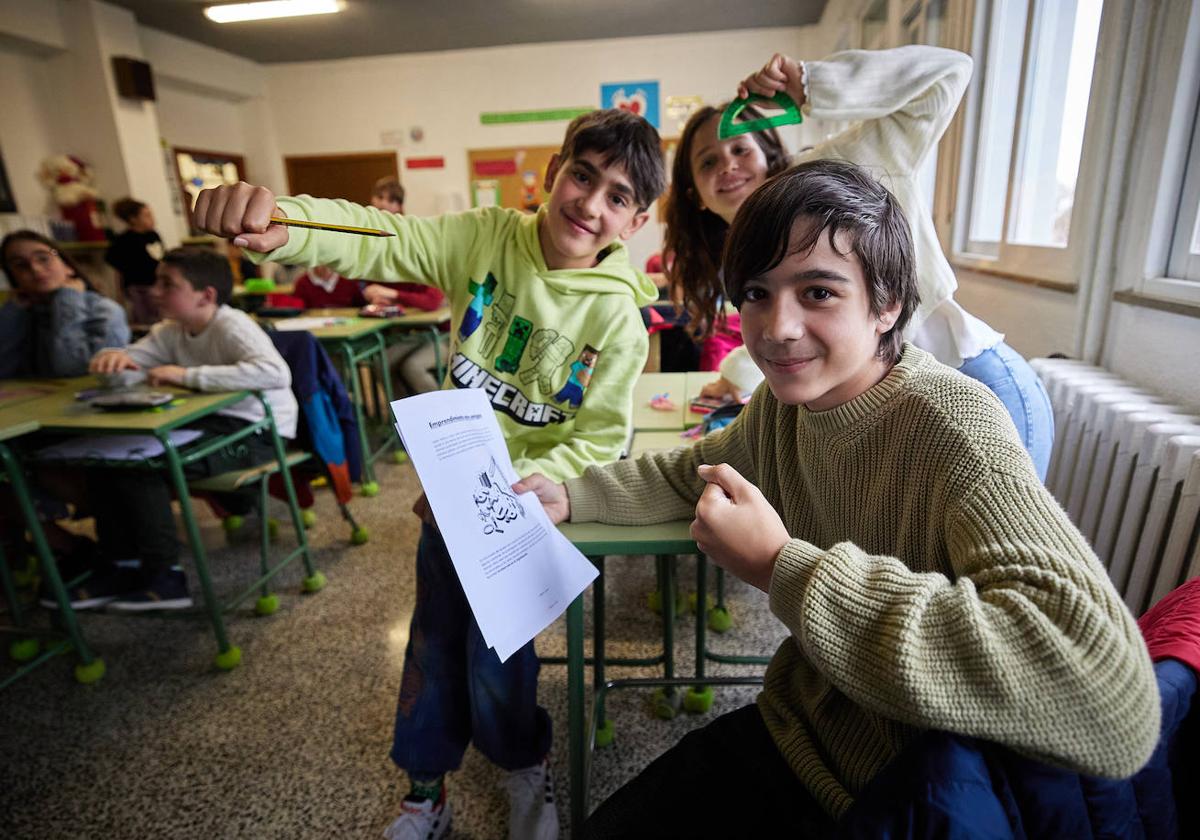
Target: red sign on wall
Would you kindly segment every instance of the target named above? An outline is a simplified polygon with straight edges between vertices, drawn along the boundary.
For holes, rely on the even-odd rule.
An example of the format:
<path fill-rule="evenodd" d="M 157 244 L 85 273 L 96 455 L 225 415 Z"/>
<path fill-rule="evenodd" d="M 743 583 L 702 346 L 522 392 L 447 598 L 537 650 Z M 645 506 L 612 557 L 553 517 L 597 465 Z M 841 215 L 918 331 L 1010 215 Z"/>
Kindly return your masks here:
<path fill-rule="evenodd" d="M 406 158 L 405 163 L 407 169 L 439 169 L 444 168 L 444 157 L 436 156 L 438 157 L 424 157 L 418 158 L 414 157 Z"/>
<path fill-rule="evenodd" d="M 500 159 L 496 160 L 481 160 L 474 163 L 475 176 L 488 177 L 511 175 L 517 174 L 517 165 L 515 160 L 511 159 Z"/>

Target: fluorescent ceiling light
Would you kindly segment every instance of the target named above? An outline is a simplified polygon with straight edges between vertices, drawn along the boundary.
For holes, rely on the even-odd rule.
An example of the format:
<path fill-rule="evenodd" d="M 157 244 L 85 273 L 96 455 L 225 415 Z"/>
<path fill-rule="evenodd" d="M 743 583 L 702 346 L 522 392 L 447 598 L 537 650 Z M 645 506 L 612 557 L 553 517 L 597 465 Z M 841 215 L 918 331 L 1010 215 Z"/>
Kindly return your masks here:
<path fill-rule="evenodd" d="M 204 13 L 209 19 L 219 23 L 224 23 L 334 13 L 340 11 L 339 0 L 264 0 L 259 2 L 238 3 L 205 7 Z"/>

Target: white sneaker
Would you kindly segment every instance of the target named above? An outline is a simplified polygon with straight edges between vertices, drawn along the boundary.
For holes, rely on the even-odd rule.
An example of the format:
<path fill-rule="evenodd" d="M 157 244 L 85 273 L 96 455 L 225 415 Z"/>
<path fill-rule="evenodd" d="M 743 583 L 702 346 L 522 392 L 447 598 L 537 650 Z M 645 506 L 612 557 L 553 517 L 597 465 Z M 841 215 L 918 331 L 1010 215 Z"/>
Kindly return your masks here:
<path fill-rule="evenodd" d="M 529 768 L 510 772 L 504 783 L 508 793 L 510 804 L 509 829 L 508 834 L 509 840 L 556 840 L 560 831 L 553 787 L 553 777 L 547 762 Z"/>
<path fill-rule="evenodd" d="M 437 802 L 425 799 L 405 799 L 402 803 L 400 816 L 385 830 L 383 837 L 387 840 L 437 840 L 447 834 L 451 819 L 451 810 L 444 791 Z"/>

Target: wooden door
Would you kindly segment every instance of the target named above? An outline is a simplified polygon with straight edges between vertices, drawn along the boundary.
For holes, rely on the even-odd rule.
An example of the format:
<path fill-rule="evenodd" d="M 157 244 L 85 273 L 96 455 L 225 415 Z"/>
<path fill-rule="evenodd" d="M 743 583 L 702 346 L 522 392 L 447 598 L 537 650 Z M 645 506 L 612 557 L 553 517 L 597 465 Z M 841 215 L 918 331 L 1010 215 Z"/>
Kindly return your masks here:
<path fill-rule="evenodd" d="M 398 177 L 398 166 L 395 152 L 381 152 L 335 155 L 293 156 L 284 157 L 290 195 L 306 194 L 322 198 L 343 198 L 364 205 L 370 204 L 373 186 L 378 179 L 387 176 Z"/>

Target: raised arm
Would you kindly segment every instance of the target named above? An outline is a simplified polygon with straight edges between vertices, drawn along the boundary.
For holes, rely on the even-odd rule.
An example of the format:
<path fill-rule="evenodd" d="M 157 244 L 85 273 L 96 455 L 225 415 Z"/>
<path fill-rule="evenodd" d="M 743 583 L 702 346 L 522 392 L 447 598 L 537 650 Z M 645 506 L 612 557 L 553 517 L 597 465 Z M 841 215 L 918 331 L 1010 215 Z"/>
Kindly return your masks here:
<path fill-rule="evenodd" d="M 499 224 L 504 214 L 479 211 L 428 218 L 401 216 L 341 200 L 317 199 L 306 196 L 278 198 L 266 188 L 240 183 L 202 191 L 193 210 L 193 223 L 206 231 L 231 238 L 255 262 L 270 260 L 286 264 L 329 265 L 345 277 L 369 277 L 379 281 L 418 281 L 444 289 L 461 280 L 476 244 L 492 239 L 487 225 Z M 394 237 L 374 237 L 287 227 L 268 221 L 273 216 L 392 231 Z"/>

